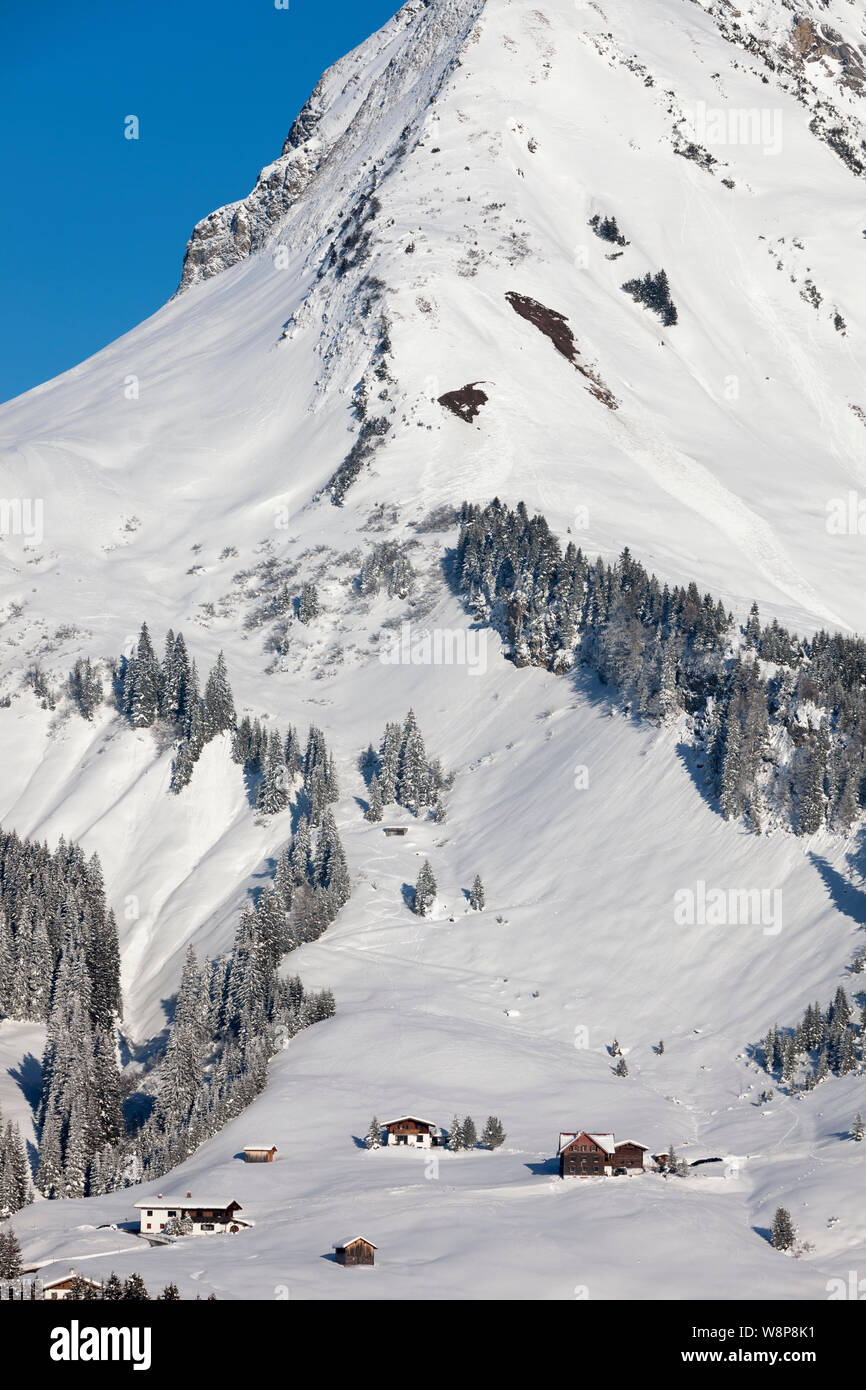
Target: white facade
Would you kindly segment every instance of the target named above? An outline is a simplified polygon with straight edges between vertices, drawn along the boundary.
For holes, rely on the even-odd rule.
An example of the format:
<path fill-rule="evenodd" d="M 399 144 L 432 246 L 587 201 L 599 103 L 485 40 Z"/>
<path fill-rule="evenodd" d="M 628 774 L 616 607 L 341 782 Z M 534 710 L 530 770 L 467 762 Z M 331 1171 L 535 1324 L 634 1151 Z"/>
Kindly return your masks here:
<path fill-rule="evenodd" d="M 141 1234 L 162 1234 L 170 1223 L 189 1219 L 192 1224 L 191 1234 L 235 1233 L 249 1226 L 249 1222 L 240 1219 L 237 1215 L 239 1204 L 229 1201 L 205 1201 L 188 1198 L 180 1199 L 157 1196 L 149 1201 L 136 1204 L 139 1216 Z"/>

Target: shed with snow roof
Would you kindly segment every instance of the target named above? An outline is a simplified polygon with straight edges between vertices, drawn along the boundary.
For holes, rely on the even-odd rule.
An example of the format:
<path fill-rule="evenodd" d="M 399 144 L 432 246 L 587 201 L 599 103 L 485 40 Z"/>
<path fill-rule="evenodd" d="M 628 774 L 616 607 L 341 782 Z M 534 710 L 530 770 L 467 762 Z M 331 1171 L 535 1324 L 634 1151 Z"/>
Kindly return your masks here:
<path fill-rule="evenodd" d="M 347 1240 L 334 1246 L 336 1263 L 346 1266 L 375 1265 L 375 1251 L 377 1247 L 365 1238 L 358 1236 Z"/>

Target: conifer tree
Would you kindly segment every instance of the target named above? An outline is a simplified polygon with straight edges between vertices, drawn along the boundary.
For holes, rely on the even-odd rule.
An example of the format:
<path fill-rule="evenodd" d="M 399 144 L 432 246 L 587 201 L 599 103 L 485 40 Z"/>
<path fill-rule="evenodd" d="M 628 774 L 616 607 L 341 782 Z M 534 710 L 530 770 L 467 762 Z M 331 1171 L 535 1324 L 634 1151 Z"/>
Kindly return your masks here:
<path fill-rule="evenodd" d="M 368 1149 L 378 1148 L 381 1146 L 382 1132 L 382 1127 L 375 1115 L 370 1124 L 365 1140 L 365 1144 Z"/>
<path fill-rule="evenodd" d="M 771 1231 L 771 1239 L 773 1247 L 780 1251 L 789 1251 L 794 1243 L 796 1234 L 789 1211 L 780 1205 L 776 1211 L 773 1219 Z"/>
<path fill-rule="evenodd" d="M 21 1248 L 14 1231 L 7 1226 L 5 1229 L 0 1228 L 0 1279 L 9 1280 L 15 1280 L 20 1278 L 23 1272 Z"/>
<path fill-rule="evenodd" d="M 496 1116 L 490 1115 L 487 1119 L 483 1128 L 480 1141 L 482 1146 L 494 1150 L 504 1143 L 506 1135 L 500 1119 Z"/>
<path fill-rule="evenodd" d="M 461 1150 L 465 1147 L 464 1143 L 463 1126 L 455 1114 L 448 1132 L 447 1141 L 447 1148 L 452 1151 L 456 1152 Z"/>
<path fill-rule="evenodd" d="M 150 1297 L 141 1274 L 133 1271 L 125 1281 L 123 1288 L 123 1300 L 128 1301 L 149 1301 Z"/>
<path fill-rule="evenodd" d="M 369 803 L 365 813 L 365 820 L 374 823 L 381 822 L 383 815 L 383 804 L 379 780 L 375 772 L 371 778 L 369 786 Z"/>
<path fill-rule="evenodd" d="M 301 593 L 298 603 L 298 620 L 307 625 L 320 615 L 320 605 L 316 586 L 310 582 L 303 582 Z"/>
<path fill-rule="evenodd" d="M 418 916 L 425 917 L 429 914 L 437 893 L 437 885 L 429 861 L 425 861 L 419 874 L 414 893 L 414 911 Z"/>
<path fill-rule="evenodd" d="M 102 1298 L 105 1301 L 121 1301 L 123 1298 L 123 1285 L 116 1272 L 112 1271 L 108 1278 L 103 1285 Z"/>
<path fill-rule="evenodd" d="M 286 809 L 289 803 L 287 768 L 285 764 L 283 743 L 278 731 L 272 730 L 268 741 L 267 753 L 262 780 L 257 797 L 257 806 L 266 815 L 277 814 Z"/>
<path fill-rule="evenodd" d="M 482 881 L 479 875 L 476 873 L 473 883 L 469 899 L 471 909 L 475 911 L 482 911 L 485 905 L 485 895 Z"/>
<path fill-rule="evenodd" d="M 209 674 L 206 684 L 204 698 L 204 716 L 205 738 L 209 740 L 222 732 L 234 732 L 236 721 L 235 707 L 227 673 L 224 653 L 220 650 L 215 664 Z"/>

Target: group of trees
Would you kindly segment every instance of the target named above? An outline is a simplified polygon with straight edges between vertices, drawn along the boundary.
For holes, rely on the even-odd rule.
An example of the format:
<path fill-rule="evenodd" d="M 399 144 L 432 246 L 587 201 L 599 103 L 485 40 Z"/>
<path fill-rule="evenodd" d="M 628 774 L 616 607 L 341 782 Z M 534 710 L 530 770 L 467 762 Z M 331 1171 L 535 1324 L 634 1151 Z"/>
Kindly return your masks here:
<path fill-rule="evenodd" d="M 92 1284 L 81 1276 L 77 1276 L 71 1281 L 67 1297 L 74 1300 L 93 1301 L 151 1301 L 151 1296 L 140 1273 L 133 1272 L 123 1281 L 113 1270 L 108 1279 L 101 1288 L 94 1288 Z M 156 1301 L 180 1301 L 180 1295 L 176 1285 L 172 1282 L 165 1286 L 160 1294 L 156 1295 Z"/>
<path fill-rule="evenodd" d="M 374 546 L 363 561 L 356 582 L 357 589 L 364 596 L 376 595 L 384 585 L 389 596 L 404 599 L 412 592 L 416 577 L 416 573 L 406 552 L 406 544 L 391 540 L 386 540 Z"/>
<path fill-rule="evenodd" d="M 120 970 L 116 923 L 105 897 L 101 866 L 97 854 L 88 860 L 79 846 L 62 838 L 53 854 L 46 845 L 19 838 L 18 833 L 0 831 L 0 1015 L 24 1021 L 46 1022 L 54 1002 L 62 959 L 76 952 L 82 956 L 88 978 L 87 983 L 93 1016 L 98 1026 L 107 1027 L 120 1011 Z"/>
<path fill-rule="evenodd" d="M 48 1198 L 93 1196 L 163 1174 L 241 1110 L 264 1088 L 269 1057 L 300 1029 L 335 1012 L 331 991 L 307 994 L 298 978 L 280 979 L 277 968 L 285 953 L 320 935 L 348 899 L 351 887 L 345 856 L 332 812 L 326 807 L 316 828 L 304 814 L 278 861 L 275 880 L 241 916 L 232 952 L 199 968 L 193 952 L 188 953 L 166 1052 L 156 1074 L 159 1085 L 150 1116 L 131 1132 L 124 1118 L 124 1089 L 118 1063 L 116 1029 L 121 1012 L 117 935 L 113 915 L 107 907 L 98 858 L 86 861 L 80 848 L 61 839 L 57 851 L 0 833 L 0 997 L 9 1016 L 48 1022 L 39 1106 L 40 1142 L 36 1186 Z M 31 1198 L 28 1162 L 18 1131 L 10 1124 L 0 1130 L 0 1210 L 16 1211 Z M 320 750 L 309 757 L 311 773 L 324 756 Z"/>
<path fill-rule="evenodd" d="M 775 621 L 762 628 L 756 604 L 740 632 L 722 603 L 690 583 L 687 587 L 663 585 L 625 549 L 615 564 L 589 560 L 570 542 L 563 551 L 542 517 L 530 517 L 523 503 L 513 511 L 496 499 L 485 508 L 464 504 L 451 574 L 472 613 L 499 631 L 516 666 L 539 665 L 560 673 L 581 662 L 595 671 L 602 682 L 618 692 L 626 709 L 637 717 L 663 720 L 684 711 L 691 716 L 694 742 L 703 759 L 707 790 L 727 819 L 743 819 L 759 834 L 772 823 L 809 835 L 823 827 L 848 831 L 862 813 L 866 760 L 866 640 L 821 632 L 808 641 L 791 634 Z"/>
<path fill-rule="evenodd" d="M 823 1011 L 818 1003 L 808 1005 L 802 1019 L 795 1028 L 782 1031 L 775 1024 L 768 1032 L 760 1048 L 760 1054 L 765 1070 L 792 1091 L 799 1089 L 809 1090 L 832 1074 L 839 1076 L 851 1073 L 866 1059 L 866 999 L 861 1008 L 859 1022 L 854 1020 L 852 1006 L 844 987 L 840 985 L 831 1004 Z"/>
<path fill-rule="evenodd" d="M 136 729 L 151 727 L 160 722 L 171 730 L 179 740 L 173 766 L 172 791 L 179 792 L 189 783 L 194 767 L 205 745 L 222 732 L 234 732 L 236 724 L 235 707 L 222 651 L 209 673 L 202 693 L 195 659 L 190 658 L 183 634 L 169 630 L 166 636 L 162 661 L 156 655 L 148 628 L 144 621 L 133 653 L 121 658 L 115 671 L 115 692 L 118 709 Z M 69 681 L 81 684 L 83 677 L 74 673 Z M 79 707 L 86 712 L 78 696 Z"/>
<path fill-rule="evenodd" d="M 671 298 L 669 283 L 665 270 L 661 269 L 654 275 L 648 273 L 641 279 L 632 279 L 622 284 L 621 289 L 630 295 L 635 301 L 643 304 L 658 314 L 665 326 L 674 326 L 678 321 L 678 312 Z"/>
<path fill-rule="evenodd" d="M 4 1127 L 0 1114 L 0 1221 L 33 1201 L 31 1174 L 26 1149 L 18 1125 L 9 1120 Z"/>
<path fill-rule="evenodd" d="M 461 1122 L 456 1114 L 448 1131 L 447 1144 L 448 1149 L 455 1152 L 474 1149 L 479 1146 L 494 1150 L 504 1143 L 506 1135 L 500 1119 L 492 1115 L 487 1118 L 479 1139 L 473 1118 L 467 1115 Z"/>
<path fill-rule="evenodd" d="M 115 1027 L 121 1015 L 120 966 L 116 922 L 106 900 L 100 862 L 96 854 L 88 860 L 79 846 L 62 838 L 53 854 L 46 846 L 0 831 L 0 1015 L 47 1024 L 38 1119 L 41 1129 L 37 1186 L 45 1196 L 82 1196 L 87 1189 L 89 1169 L 101 1147 L 122 1133 L 121 1088 Z M 29 1169 L 20 1136 L 11 1125 L 0 1135 L 0 1208 L 17 1209 L 29 1199 Z"/>
<path fill-rule="evenodd" d="M 90 722 L 97 707 L 103 702 L 103 683 L 97 667 L 87 658 L 78 658 L 69 677 L 69 693 L 83 718 Z"/>
<path fill-rule="evenodd" d="M 373 822 L 381 820 L 384 806 L 395 803 L 409 809 L 416 817 L 428 810 L 440 822 L 446 819 L 440 793 L 452 783 L 443 771 L 439 759 L 430 761 L 413 710 L 409 709 L 402 725 L 396 722 L 388 723 L 377 752 L 371 744 L 360 759 L 360 767 L 369 788 L 369 803 L 365 818 Z"/>
<path fill-rule="evenodd" d="M 630 244 L 627 239 L 620 231 L 615 217 L 596 214 L 589 220 L 588 224 L 599 238 L 613 244 L 624 247 Z"/>
<path fill-rule="evenodd" d="M 327 808 L 339 799 L 339 787 L 334 756 L 329 752 L 322 729 L 310 726 L 305 747 L 301 744 L 296 728 L 291 727 L 285 737 L 276 729 L 259 720 L 244 716 L 237 727 L 233 744 L 233 757 L 251 778 L 260 777 L 256 794 L 256 805 L 265 815 L 277 814 L 289 807 L 293 788 L 299 788 L 303 812 L 312 827 L 320 825 Z"/>
<path fill-rule="evenodd" d="M 188 949 L 166 1050 L 155 1074 L 143 1083 L 154 1104 L 144 1124 L 102 1155 L 103 1172 L 112 1174 L 111 1185 L 120 1186 L 159 1176 L 180 1162 L 239 1113 L 265 1088 L 269 1060 L 300 1030 L 335 1014 L 332 991 L 306 992 L 299 977 L 281 978 L 278 966 L 289 951 L 320 936 L 350 896 L 350 882 L 344 853 L 332 812 L 326 809 L 313 838 L 309 818 L 301 816 L 296 830 L 279 857 L 274 879 L 242 913 L 231 952 L 199 965 L 193 947 Z"/>

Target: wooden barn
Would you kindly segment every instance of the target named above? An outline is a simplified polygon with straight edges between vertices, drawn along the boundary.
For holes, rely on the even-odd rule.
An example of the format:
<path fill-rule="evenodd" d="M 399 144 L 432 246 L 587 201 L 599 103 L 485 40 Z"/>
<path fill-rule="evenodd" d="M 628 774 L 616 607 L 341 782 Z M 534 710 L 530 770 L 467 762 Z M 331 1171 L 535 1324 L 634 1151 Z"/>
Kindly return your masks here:
<path fill-rule="evenodd" d="M 613 1133 L 591 1133 L 582 1131 L 574 1133 L 564 1132 L 560 1134 L 558 1153 L 560 1177 L 573 1176 L 583 1177 L 613 1175 L 622 1172 L 644 1171 L 644 1156 L 648 1147 L 633 1140 L 617 1141 Z"/>
<path fill-rule="evenodd" d="M 356 1237 L 334 1246 L 336 1263 L 346 1266 L 373 1266 L 375 1262 L 375 1251 L 377 1247 L 363 1237 Z"/>
<path fill-rule="evenodd" d="M 383 1127 L 387 1134 L 386 1144 L 390 1146 L 430 1147 L 441 1145 L 443 1136 L 440 1128 L 432 1122 L 411 1116 L 406 1116 L 385 1123 Z"/>
<path fill-rule="evenodd" d="M 647 1146 L 633 1140 L 625 1140 L 616 1142 L 614 1154 L 614 1172 L 618 1169 L 625 1169 L 629 1171 L 644 1171 L 645 1164 L 644 1156 L 648 1151 Z"/>
<path fill-rule="evenodd" d="M 394 836 L 405 836 L 407 833 L 407 827 L 397 827 L 389 826 L 383 828 L 384 834 L 389 837 Z"/>
<path fill-rule="evenodd" d="M 273 1163 L 277 1150 L 277 1146 L 249 1146 L 244 1149 L 244 1161 L 248 1163 L 263 1162 Z"/>

